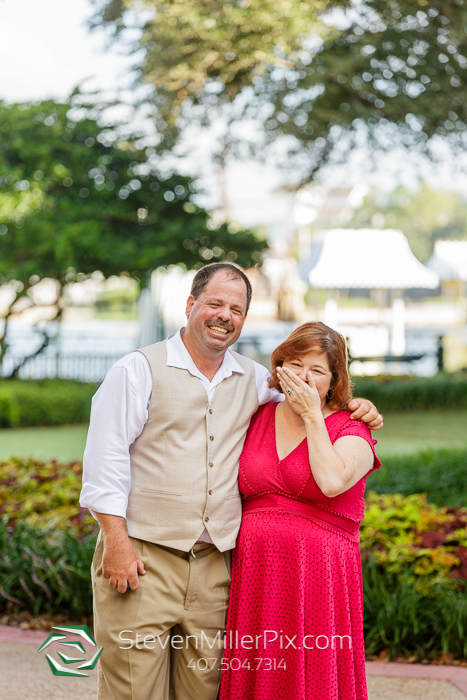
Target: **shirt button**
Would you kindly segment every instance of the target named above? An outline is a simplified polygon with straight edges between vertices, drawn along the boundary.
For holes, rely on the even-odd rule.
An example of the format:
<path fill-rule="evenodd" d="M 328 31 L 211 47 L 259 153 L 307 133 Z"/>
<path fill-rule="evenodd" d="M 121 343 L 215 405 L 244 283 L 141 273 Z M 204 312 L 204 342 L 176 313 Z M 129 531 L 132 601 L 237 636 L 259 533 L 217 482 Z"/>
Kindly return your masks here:
<path fill-rule="evenodd" d="M 211 462 L 209 462 L 209 467 L 213 467 L 213 463 Z"/>
<path fill-rule="evenodd" d="M 208 494 L 211 495 L 212 495 L 212 490 L 209 490 Z"/>
<path fill-rule="evenodd" d="M 209 517 L 205 517 L 204 521 L 205 519 L 205 522 L 207 522 L 209 521 Z"/>
<path fill-rule="evenodd" d="M 211 440 L 209 441 L 213 441 L 214 440 L 214 436 L 212 434 L 209 439 Z"/>
<path fill-rule="evenodd" d="M 211 414 L 213 413 L 213 412 L 211 408 L 209 410 L 210 415 Z"/>

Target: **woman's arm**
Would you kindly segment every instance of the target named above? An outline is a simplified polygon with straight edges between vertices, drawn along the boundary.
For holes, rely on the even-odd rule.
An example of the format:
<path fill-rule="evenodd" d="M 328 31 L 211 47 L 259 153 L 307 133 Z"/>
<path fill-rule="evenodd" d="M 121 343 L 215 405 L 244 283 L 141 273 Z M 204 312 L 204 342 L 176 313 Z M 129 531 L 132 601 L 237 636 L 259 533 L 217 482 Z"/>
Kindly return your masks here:
<path fill-rule="evenodd" d="M 284 390 L 290 389 L 291 393 L 287 394 L 289 402 L 293 408 L 304 420 L 306 431 L 310 467 L 317 485 L 326 496 L 334 497 L 346 491 L 354 485 L 372 468 L 374 461 L 373 451 L 368 443 L 363 439 L 356 436 L 348 436 L 340 438 L 333 446 L 329 437 L 322 412 L 320 399 L 312 373 L 308 372 L 308 384 L 286 368 L 280 372 L 280 380 Z"/>
<path fill-rule="evenodd" d="M 309 460 L 314 479 L 324 495 L 332 498 L 346 491 L 356 484 L 372 468 L 374 461 L 374 456 L 368 441 L 356 436 L 346 436 L 339 439 L 332 445 L 322 415 L 320 421 L 310 417 L 305 419 L 308 448 Z"/>

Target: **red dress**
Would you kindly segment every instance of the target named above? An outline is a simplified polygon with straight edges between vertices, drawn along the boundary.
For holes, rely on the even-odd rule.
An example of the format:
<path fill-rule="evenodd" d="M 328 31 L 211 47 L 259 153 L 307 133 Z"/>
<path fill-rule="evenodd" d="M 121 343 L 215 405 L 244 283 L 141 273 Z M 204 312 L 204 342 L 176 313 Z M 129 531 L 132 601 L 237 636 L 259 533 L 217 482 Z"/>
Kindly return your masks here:
<path fill-rule="evenodd" d="M 317 486 L 310 469 L 306 439 L 281 461 L 277 455 L 275 435 L 275 413 L 277 404 L 268 404 L 259 409 L 252 420 L 240 461 L 239 485 L 243 501 L 243 519 L 233 556 L 232 577 L 220 700 L 367 700 L 363 630 L 363 606 L 361 564 L 357 528 L 364 515 L 365 477 L 346 492 L 334 498 L 327 498 Z M 370 431 L 362 422 L 350 420 L 348 412 L 341 410 L 327 417 L 325 422 L 332 443 L 342 436 L 359 436 L 375 446 Z M 373 470 L 381 465 L 376 454 Z"/>

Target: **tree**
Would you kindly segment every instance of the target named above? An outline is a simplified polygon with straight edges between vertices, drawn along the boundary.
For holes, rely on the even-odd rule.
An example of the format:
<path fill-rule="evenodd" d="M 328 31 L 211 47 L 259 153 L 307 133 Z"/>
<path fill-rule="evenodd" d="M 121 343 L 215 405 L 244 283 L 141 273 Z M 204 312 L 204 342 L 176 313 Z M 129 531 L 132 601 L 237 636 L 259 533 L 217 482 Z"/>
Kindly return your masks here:
<path fill-rule="evenodd" d="M 207 122 L 229 112 L 233 120 L 248 115 L 262 122 L 265 142 L 272 142 L 283 136 L 292 137 L 292 152 L 298 153 L 308 178 L 331 157 L 337 158 L 358 143 L 361 135 L 375 147 L 392 149 L 396 142 L 432 155 L 431 137 L 438 135 L 465 149 L 467 120 L 467 46 L 465 28 L 467 24 L 467 0 L 339 0 L 295 0 L 223 2 L 207 0 L 94 0 L 97 9 L 92 25 L 112 28 L 119 37 L 132 20 L 142 28 L 141 37 L 130 47 L 138 54 L 140 79 L 155 86 L 154 99 L 158 128 L 163 136 L 161 148 L 172 148 L 185 124 L 196 116 Z"/>
<path fill-rule="evenodd" d="M 145 285 L 152 270 L 161 266 L 183 263 L 187 268 L 196 268 L 210 261 L 231 259 L 246 268 L 258 262 L 267 244 L 249 231 L 238 230 L 227 223 L 213 224 L 206 212 L 191 200 L 196 191 L 190 178 L 174 174 L 162 178 L 151 158 L 154 151 L 144 147 L 139 134 L 122 136 L 118 124 L 102 124 L 103 105 L 93 104 L 78 92 L 65 102 L 44 101 L 38 104 L 0 104 L 0 283 L 14 282 L 16 295 L 7 313 L 6 323 L 14 311 L 34 302 L 34 289 L 41 279 L 50 278 L 57 282 L 56 318 L 60 318 L 63 307 L 61 292 L 63 285 L 74 280 L 78 274 L 88 275 L 99 269 L 106 277 L 125 272 Z M 0 350 L 6 351 L 6 332 Z M 43 348 L 50 341 L 45 334 Z"/>
<path fill-rule="evenodd" d="M 375 226 L 381 228 L 394 228 L 402 230 L 407 237 L 413 253 L 424 263 L 433 252 L 434 242 L 437 238 L 467 238 L 467 203 L 458 193 L 431 189 L 426 183 L 422 183 L 420 188 L 414 193 L 401 186 L 389 193 L 374 189 L 366 197 L 360 209 L 355 212 L 353 218 L 347 223 L 348 227 Z"/>

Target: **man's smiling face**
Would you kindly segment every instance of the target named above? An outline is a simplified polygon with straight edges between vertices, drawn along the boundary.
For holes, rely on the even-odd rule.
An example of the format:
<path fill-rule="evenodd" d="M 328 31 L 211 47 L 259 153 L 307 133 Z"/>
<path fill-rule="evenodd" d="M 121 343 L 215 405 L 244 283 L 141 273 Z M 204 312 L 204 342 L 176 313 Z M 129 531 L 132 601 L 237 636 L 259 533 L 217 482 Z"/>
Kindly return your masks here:
<path fill-rule="evenodd" d="M 240 335 L 246 316 L 247 293 L 246 286 L 243 280 L 239 278 L 232 279 L 227 272 L 220 270 L 209 281 L 205 289 L 195 300 L 191 294 L 188 299 L 186 311 L 188 332 L 204 347 L 211 350 L 225 350 L 235 342 Z"/>

